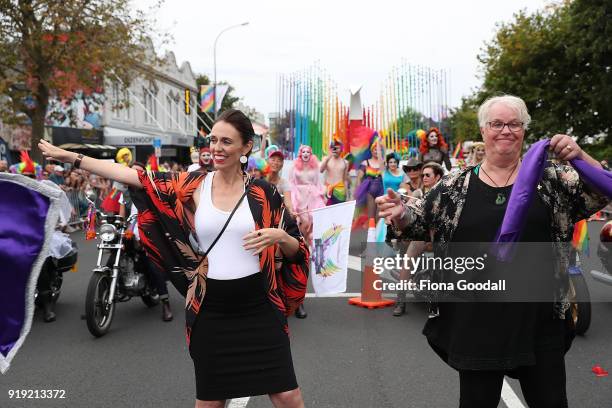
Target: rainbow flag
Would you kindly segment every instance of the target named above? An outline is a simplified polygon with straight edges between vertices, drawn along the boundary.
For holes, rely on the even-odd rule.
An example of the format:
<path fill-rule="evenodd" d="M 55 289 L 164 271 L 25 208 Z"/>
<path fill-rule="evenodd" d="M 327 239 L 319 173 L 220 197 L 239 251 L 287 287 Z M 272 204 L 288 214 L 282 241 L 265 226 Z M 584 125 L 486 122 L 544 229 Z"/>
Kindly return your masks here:
<path fill-rule="evenodd" d="M 372 156 L 370 148 L 375 139 L 378 138 L 378 134 L 371 129 L 364 126 L 360 126 L 351 130 L 350 141 L 350 152 L 354 159 L 354 165 L 359 166 L 362 161 L 370 159 Z"/>
<path fill-rule="evenodd" d="M 459 154 L 461 151 L 461 142 L 458 142 L 456 146 L 455 145 L 455 150 L 453 151 L 452 158 L 458 158 Z"/>
<path fill-rule="evenodd" d="M 589 255 L 589 245 L 588 226 L 585 218 L 574 225 L 574 229 L 572 241 L 572 246 L 578 251 L 582 252 L 587 255 Z"/>
<path fill-rule="evenodd" d="M 200 112 L 212 112 L 214 105 L 214 93 L 212 85 L 201 85 L 200 88 L 199 98 L 200 100 Z"/>
<path fill-rule="evenodd" d="M 211 85 L 201 85 L 200 88 L 199 98 L 200 102 L 200 112 L 213 112 L 215 103 L 214 102 L 214 87 Z M 223 100 L 229 88 L 229 85 L 223 84 L 218 84 L 216 88 L 217 107 L 216 108 L 217 112 L 220 110 Z"/>

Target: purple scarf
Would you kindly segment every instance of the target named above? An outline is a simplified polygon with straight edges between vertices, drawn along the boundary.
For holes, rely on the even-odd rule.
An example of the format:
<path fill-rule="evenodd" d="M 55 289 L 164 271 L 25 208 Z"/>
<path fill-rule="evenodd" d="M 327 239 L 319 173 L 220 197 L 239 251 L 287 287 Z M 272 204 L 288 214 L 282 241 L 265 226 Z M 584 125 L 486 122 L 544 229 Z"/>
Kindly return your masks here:
<path fill-rule="evenodd" d="M 512 245 L 507 245 L 518 241 L 526 221 L 526 215 L 533 198 L 538 183 L 542 176 L 547 157 L 547 150 L 551 141 L 547 139 L 535 142 L 524 156 L 522 164 L 512 189 L 501 227 L 495 239 L 497 255 L 499 260 L 508 260 L 512 250 Z M 583 160 L 579 159 L 574 159 L 569 162 L 576 170 L 582 180 L 607 197 L 612 198 L 612 172 L 593 167 Z"/>
<path fill-rule="evenodd" d="M 3 193 L 0 197 L 0 372 L 4 374 L 8 370 L 11 361 L 25 340 L 31 326 L 34 309 L 34 293 L 39 273 L 48 251 L 48 244 L 58 216 L 57 204 L 61 191 L 59 187 L 46 185 L 21 175 L 0 173 L 0 189 Z"/>

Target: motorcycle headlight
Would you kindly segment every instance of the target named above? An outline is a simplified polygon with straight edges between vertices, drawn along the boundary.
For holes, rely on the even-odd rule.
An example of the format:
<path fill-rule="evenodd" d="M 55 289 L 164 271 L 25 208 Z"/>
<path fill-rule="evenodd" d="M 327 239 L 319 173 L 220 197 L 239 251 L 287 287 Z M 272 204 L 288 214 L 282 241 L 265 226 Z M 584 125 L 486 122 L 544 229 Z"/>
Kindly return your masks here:
<path fill-rule="evenodd" d="M 117 234 L 117 230 L 115 226 L 111 224 L 105 224 L 100 227 L 99 233 L 100 239 L 104 242 L 110 242 L 114 240 L 116 238 Z"/>

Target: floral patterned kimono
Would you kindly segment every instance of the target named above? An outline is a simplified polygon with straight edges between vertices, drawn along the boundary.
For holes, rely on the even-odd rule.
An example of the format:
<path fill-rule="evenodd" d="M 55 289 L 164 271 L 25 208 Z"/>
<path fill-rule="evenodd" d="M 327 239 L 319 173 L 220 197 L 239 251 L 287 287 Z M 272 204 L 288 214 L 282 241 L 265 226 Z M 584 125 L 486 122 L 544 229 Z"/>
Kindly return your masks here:
<path fill-rule="evenodd" d="M 193 194 L 205 178 L 206 172 L 139 172 L 139 178 L 143 188 L 140 193 L 138 223 L 140 230 L 141 241 L 152 261 L 163 270 L 168 272 L 171 281 L 180 293 L 186 297 L 186 337 L 189 345 L 192 328 L 201 307 L 206 291 L 206 278 L 208 270 L 208 262 L 205 257 L 196 253 L 190 244 L 189 235 L 194 233 L 194 218 L 196 207 L 193 198 Z M 263 180 L 247 177 L 245 183 L 247 190 L 247 199 L 257 230 L 265 228 L 275 228 L 279 226 L 283 213 L 283 229 L 299 241 L 299 251 L 291 258 L 284 257 L 283 268 L 276 270 L 274 256 L 278 246 L 270 246 L 259 254 L 260 267 L 266 284 L 265 291 L 286 333 L 288 333 L 286 316 L 292 313 L 304 299 L 305 295 L 309 270 L 309 250 L 302 237 L 295 222 L 284 209 L 283 200 L 274 186 Z"/>

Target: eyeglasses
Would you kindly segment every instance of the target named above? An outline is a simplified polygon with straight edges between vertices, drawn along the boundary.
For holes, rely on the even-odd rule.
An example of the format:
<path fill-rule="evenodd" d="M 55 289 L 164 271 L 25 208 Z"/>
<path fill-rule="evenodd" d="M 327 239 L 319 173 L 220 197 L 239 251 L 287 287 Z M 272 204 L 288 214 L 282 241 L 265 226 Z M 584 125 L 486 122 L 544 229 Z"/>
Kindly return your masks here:
<path fill-rule="evenodd" d="M 513 122 L 507 123 L 500 121 L 494 121 L 490 122 L 487 122 L 487 124 L 492 131 L 500 132 L 505 128 L 503 127 L 508 126 L 508 129 L 512 132 L 518 132 L 523 129 L 523 122 Z"/>

